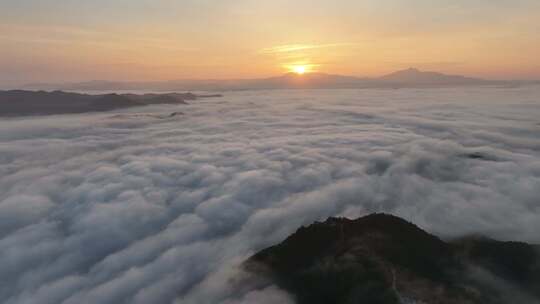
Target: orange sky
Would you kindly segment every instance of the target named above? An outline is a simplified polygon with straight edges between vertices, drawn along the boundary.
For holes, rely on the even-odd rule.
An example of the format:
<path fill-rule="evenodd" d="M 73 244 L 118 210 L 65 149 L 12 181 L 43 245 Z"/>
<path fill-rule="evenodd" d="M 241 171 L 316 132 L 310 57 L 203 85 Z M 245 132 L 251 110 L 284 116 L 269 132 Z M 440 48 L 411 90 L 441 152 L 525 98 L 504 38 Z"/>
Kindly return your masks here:
<path fill-rule="evenodd" d="M 490 78 L 540 78 L 540 1 L 534 0 L 367 0 L 363 1 L 343 0 L 325 1 L 321 0 L 273 1 L 251 0 L 119 0 L 115 1 L 103 0 L 22 0 L 0 2 L 0 84 L 57 81 L 76 81 L 96 79 L 121 80 L 164 80 L 188 78 L 245 78 L 270 76 L 287 72 L 292 65 L 302 64 L 322 72 L 362 76 L 373 76 L 412 66 L 422 69 Z"/>

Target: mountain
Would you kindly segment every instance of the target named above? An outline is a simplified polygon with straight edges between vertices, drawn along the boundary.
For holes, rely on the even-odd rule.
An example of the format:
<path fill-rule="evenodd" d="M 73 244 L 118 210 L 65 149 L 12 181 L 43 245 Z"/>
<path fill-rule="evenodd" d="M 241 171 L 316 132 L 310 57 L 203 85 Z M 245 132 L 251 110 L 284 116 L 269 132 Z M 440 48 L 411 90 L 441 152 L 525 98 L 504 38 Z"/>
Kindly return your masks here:
<path fill-rule="evenodd" d="M 409 69 L 398 71 L 378 78 L 379 81 L 388 83 L 401 84 L 424 85 L 477 85 L 494 83 L 494 81 L 488 81 L 483 79 L 473 78 L 457 75 L 448 75 L 436 72 L 424 72 L 414 68 L 409 68 Z"/>
<path fill-rule="evenodd" d="M 58 91 L 49 92 L 43 91 L 33 91 L 14 90 L 10 91 L 0 91 L 0 116 L 46 115 L 107 111 L 116 109 L 153 104 L 186 104 L 186 100 L 194 100 L 200 97 L 215 97 L 219 95 L 198 96 L 190 93 L 181 94 L 177 93 L 161 94 L 146 94 L 142 95 L 130 94 L 108 94 L 96 95 L 73 93 Z"/>
<path fill-rule="evenodd" d="M 261 251 L 250 258 L 244 264 L 245 269 L 289 292 L 295 297 L 298 304 L 329 304 L 362 303 L 378 304 L 409 303 L 471 304 L 490 303 L 494 304 L 513 303 L 527 304 L 540 303 L 540 246 L 514 242 L 502 242 L 486 238 L 472 237 L 446 242 L 424 231 L 415 225 L 395 216 L 380 214 L 374 214 L 355 220 L 333 218 L 301 228 L 281 243 Z"/>
<path fill-rule="evenodd" d="M 258 90 L 263 89 L 328 89 L 351 88 L 396 88 L 419 87 L 433 87 L 479 85 L 514 85 L 534 84 L 534 82 L 514 81 L 493 81 L 454 75 L 450 75 L 434 72 L 423 72 L 412 68 L 376 78 L 365 78 L 319 73 L 309 73 L 301 75 L 290 73 L 276 77 L 256 79 L 206 80 L 183 80 L 156 82 L 124 82 L 96 81 L 62 84 L 34 84 L 26 86 L 27 89 L 58 89 L 76 91 L 107 91 L 130 90 L 175 91 L 193 90 L 202 91 Z"/>

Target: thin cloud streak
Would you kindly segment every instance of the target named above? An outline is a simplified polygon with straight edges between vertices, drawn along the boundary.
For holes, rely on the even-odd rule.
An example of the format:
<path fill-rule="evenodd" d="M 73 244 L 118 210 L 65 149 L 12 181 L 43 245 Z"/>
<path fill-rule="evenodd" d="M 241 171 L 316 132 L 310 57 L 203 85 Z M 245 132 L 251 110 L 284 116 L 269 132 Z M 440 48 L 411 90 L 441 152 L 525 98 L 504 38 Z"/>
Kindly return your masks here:
<path fill-rule="evenodd" d="M 332 43 L 330 44 L 297 44 L 283 45 L 266 48 L 260 50 L 260 53 L 265 54 L 270 54 L 291 53 L 304 51 L 313 50 L 327 48 L 334 48 L 360 45 L 357 43 Z"/>

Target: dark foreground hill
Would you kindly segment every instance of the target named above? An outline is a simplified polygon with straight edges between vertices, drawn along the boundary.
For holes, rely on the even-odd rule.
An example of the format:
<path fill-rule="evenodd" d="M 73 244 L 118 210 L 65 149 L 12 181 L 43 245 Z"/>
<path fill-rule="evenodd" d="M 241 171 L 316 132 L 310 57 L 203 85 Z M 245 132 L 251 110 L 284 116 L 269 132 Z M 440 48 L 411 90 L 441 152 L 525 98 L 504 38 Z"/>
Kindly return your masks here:
<path fill-rule="evenodd" d="M 217 97 L 217 95 L 198 96 L 190 93 L 146 94 L 141 95 L 131 94 L 112 94 L 94 95 L 74 93 L 59 91 L 48 92 L 44 91 L 33 91 L 13 90 L 11 91 L 0 91 L 0 116 L 48 115 L 53 114 L 64 114 L 106 111 L 130 107 L 154 104 L 185 104 L 189 100 L 194 100 L 200 97 Z"/>
<path fill-rule="evenodd" d="M 450 242 L 445 242 L 398 217 L 381 214 L 375 214 L 355 220 L 332 218 L 323 223 L 317 223 L 300 229 L 280 244 L 261 251 L 245 262 L 245 268 L 292 294 L 299 304 L 384 303 L 464 303 L 540 303 L 540 247 L 516 242 L 502 242 L 484 238 L 465 238 Z"/>

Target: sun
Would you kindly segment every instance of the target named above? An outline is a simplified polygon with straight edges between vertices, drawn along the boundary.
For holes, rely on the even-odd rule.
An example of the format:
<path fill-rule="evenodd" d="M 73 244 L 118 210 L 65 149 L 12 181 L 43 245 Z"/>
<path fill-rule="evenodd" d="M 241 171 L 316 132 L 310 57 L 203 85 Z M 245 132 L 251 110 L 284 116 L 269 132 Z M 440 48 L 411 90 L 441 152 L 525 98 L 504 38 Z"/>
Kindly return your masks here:
<path fill-rule="evenodd" d="M 306 74 L 312 73 L 314 72 L 314 68 L 318 66 L 315 65 L 310 63 L 304 62 L 299 62 L 295 63 L 289 64 L 282 66 L 290 73 L 292 73 L 300 76 Z"/>
<path fill-rule="evenodd" d="M 292 67 L 292 71 L 297 74 L 300 75 L 301 75 L 305 74 L 308 70 L 307 66 L 301 65 L 296 66 Z"/>

